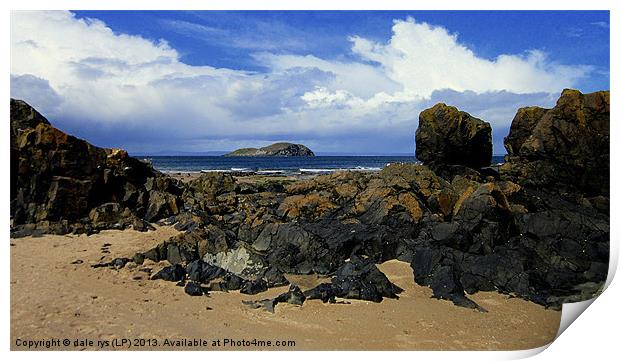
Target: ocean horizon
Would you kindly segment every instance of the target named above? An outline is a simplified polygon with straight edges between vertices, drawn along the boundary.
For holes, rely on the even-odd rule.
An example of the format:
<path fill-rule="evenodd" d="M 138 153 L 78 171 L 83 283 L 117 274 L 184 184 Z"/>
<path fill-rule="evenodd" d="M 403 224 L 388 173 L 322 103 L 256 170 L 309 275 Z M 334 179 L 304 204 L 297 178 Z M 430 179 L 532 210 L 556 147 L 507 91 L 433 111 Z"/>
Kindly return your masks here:
<path fill-rule="evenodd" d="M 137 158 L 150 161 L 157 170 L 166 173 L 197 172 L 251 172 L 267 174 L 328 173 L 344 170 L 353 171 L 378 171 L 390 163 L 420 163 L 414 156 L 328 156 L 322 155 L 311 157 L 234 157 L 212 156 L 170 156 L 136 155 Z M 504 155 L 493 155 L 492 164 L 499 164 L 503 162 Z"/>

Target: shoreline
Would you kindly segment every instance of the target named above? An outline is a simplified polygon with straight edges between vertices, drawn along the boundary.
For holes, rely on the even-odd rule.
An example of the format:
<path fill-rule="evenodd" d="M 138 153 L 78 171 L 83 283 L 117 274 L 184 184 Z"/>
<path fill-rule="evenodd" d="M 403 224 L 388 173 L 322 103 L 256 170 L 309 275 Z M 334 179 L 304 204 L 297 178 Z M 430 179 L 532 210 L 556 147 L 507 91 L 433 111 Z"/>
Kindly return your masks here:
<path fill-rule="evenodd" d="M 156 170 L 170 177 L 181 181 L 185 183 L 198 178 L 202 175 L 214 173 L 221 174 L 227 174 L 232 176 L 237 180 L 243 182 L 251 182 L 259 180 L 294 181 L 310 179 L 323 175 L 351 172 L 369 174 L 375 174 L 381 172 L 384 168 L 374 168 L 372 169 L 334 169 L 318 171 L 288 171 L 284 170 L 262 171 L 213 170 L 189 171 L 167 170 Z M 498 172 L 501 164 L 493 164 L 487 168 Z"/>
<path fill-rule="evenodd" d="M 233 176 L 239 182 L 252 183 L 261 180 L 284 181 L 294 181 L 310 179 L 323 175 L 352 171 L 353 172 L 366 173 L 370 174 L 380 172 L 382 169 L 364 170 L 351 170 L 337 169 L 337 170 L 321 172 L 297 172 L 275 171 L 260 171 L 256 172 L 250 171 L 231 171 L 227 170 L 179 171 L 159 171 L 164 174 L 185 183 L 198 178 L 202 175 L 211 173 L 226 174 Z"/>

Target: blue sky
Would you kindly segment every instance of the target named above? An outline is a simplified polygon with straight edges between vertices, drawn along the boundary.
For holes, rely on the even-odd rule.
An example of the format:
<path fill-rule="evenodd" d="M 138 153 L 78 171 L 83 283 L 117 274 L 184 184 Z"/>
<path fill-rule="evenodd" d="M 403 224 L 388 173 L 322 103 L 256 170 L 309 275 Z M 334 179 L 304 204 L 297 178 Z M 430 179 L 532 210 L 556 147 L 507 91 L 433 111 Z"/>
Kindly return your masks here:
<path fill-rule="evenodd" d="M 563 87 L 574 87 L 586 92 L 609 88 L 609 12 L 590 11 L 400 11 L 260 12 L 79 11 L 73 12 L 12 12 L 11 95 L 31 102 L 60 128 L 102 146 L 123 147 L 135 153 L 153 153 L 161 151 L 224 151 L 244 146 L 259 146 L 281 140 L 302 142 L 318 152 L 391 153 L 412 153 L 419 112 L 439 101 L 454 105 L 493 124 L 494 154 L 504 154 L 502 140 L 518 107 L 529 105 L 552 106 Z"/>

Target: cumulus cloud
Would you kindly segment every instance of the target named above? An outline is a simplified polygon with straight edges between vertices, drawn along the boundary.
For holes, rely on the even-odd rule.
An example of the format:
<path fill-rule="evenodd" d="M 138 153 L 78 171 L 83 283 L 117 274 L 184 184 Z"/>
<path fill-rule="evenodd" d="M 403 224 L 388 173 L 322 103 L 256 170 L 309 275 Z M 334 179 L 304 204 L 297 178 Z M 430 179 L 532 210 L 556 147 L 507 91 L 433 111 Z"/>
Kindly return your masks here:
<path fill-rule="evenodd" d="M 363 59 L 380 64 L 389 78 L 405 86 L 405 90 L 394 95 L 398 99 L 407 100 L 419 97 L 428 97 L 435 90 L 447 88 L 458 91 L 472 90 L 479 93 L 483 92 L 504 90 L 516 93 L 545 92 L 557 92 L 558 88 L 570 86 L 589 72 L 591 68 L 587 66 L 565 66 L 551 63 L 542 51 L 532 50 L 520 55 L 501 55 L 493 60 L 477 57 L 474 52 L 458 42 L 457 36 L 448 32 L 445 28 L 417 22 L 410 18 L 404 21 L 396 21 L 392 29 L 394 34 L 388 43 L 381 44 L 359 37 L 352 37 L 353 51 Z"/>
<path fill-rule="evenodd" d="M 260 145 L 277 140 L 301 141 L 321 151 L 372 152 L 413 152 L 413 137 L 419 112 L 436 101 L 450 102 L 490 122 L 498 129 L 505 129 L 520 105 L 548 105 L 562 88 L 572 86 L 590 73 L 591 67 L 556 64 L 540 51 L 532 50 L 516 55 L 501 55 L 494 59 L 483 59 L 460 43 L 457 36 L 442 27 L 417 22 L 411 18 L 393 22 L 391 39 L 382 43 L 356 36 L 350 36 L 352 60 L 323 59 L 310 54 L 254 53 L 254 58 L 268 70 L 260 73 L 186 64 L 181 61 L 178 52 L 163 39 L 155 40 L 115 32 L 101 21 L 94 19 L 79 19 L 69 12 L 17 11 L 11 15 L 11 95 L 26 100 L 53 118 L 57 125 L 101 145 L 120 146 L 143 152 L 171 149 L 190 151 L 225 150 L 240 146 Z M 189 27 L 184 30 L 218 34 L 218 29 Z M 496 152 L 502 152 L 500 140 L 495 139 Z"/>

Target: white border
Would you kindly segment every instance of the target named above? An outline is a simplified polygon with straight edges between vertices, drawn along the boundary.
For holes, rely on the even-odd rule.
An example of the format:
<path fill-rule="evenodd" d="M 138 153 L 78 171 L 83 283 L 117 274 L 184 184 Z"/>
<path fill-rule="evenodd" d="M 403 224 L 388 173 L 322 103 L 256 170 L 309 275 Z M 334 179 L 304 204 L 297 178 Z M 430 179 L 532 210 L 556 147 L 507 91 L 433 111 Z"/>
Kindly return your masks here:
<path fill-rule="evenodd" d="M 531 0 L 510 1 L 458 0 L 413 1 L 389 0 L 372 1 L 364 0 L 355 1 L 321 0 L 274 0 L 250 1 L 234 0 L 214 2 L 183 0 L 134 0 L 82 1 L 70 0 L 54 1 L 32 0 L 2 1 L 3 11 L 0 16 L 3 42 L 5 50 L 0 57 L 5 73 L 1 92 L 5 101 L 0 103 L 3 118 L 8 121 L 9 107 L 10 31 L 9 10 L 36 9 L 78 9 L 82 10 L 107 9 L 131 10 L 136 9 L 188 10 L 205 9 L 217 10 L 236 9 L 263 10 L 293 9 L 322 10 L 354 9 L 361 10 L 560 10 L 611 10 L 611 84 L 620 84 L 616 68 L 619 63 L 618 54 L 619 29 L 618 1 L 602 0 L 575 1 Z M 617 229 L 619 209 L 616 189 L 612 187 L 611 226 L 611 245 L 610 276 L 606 286 L 612 285 L 594 302 L 596 306 L 591 308 L 570 327 L 544 352 L 538 357 L 545 359 L 608 357 L 615 354 L 617 338 L 619 287 L 611 282 L 618 266 L 618 233 Z M 532 350 L 511 352 L 451 352 L 381 353 L 319 353 L 287 352 L 267 353 L 261 352 L 192 354 L 188 352 L 135 354 L 90 352 L 86 355 L 79 353 L 48 352 L 43 355 L 38 353 L 14 352 L 6 356 L 17 359 L 24 359 L 45 357 L 68 359 L 84 358 L 101 359 L 112 357 L 146 357 L 160 359 L 175 357 L 207 357 L 216 359 L 220 357 L 256 358 L 260 359 L 289 358 L 313 359 L 334 356 L 340 358 L 369 358 L 384 357 L 449 360 L 457 358 L 474 360 L 523 358 L 538 354 L 547 347 Z M 10 340 L 10 303 L 7 297 L 10 291 L 9 254 L 7 241 L 2 247 L 4 293 L 0 344 L 3 351 L 8 353 Z M 5 220 L 4 234 L 9 235 L 9 179 L 6 175 L 1 178 L 3 192 L 0 199 L 2 206 L 0 218 Z M 2 152 L 2 164 L 6 172 L 9 162 L 9 140 L 8 123 L 1 128 L 0 148 Z M 618 167 L 614 162 L 619 145 L 611 141 L 611 184 L 616 185 L 620 180 Z M 618 135 L 618 110 L 612 105 L 612 120 L 611 124 L 612 140 Z M 564 308 L 566 313 L 572 313 L 571 318 L 580 313 L 570 309 L 585 308 L 575 305 Z"/>

